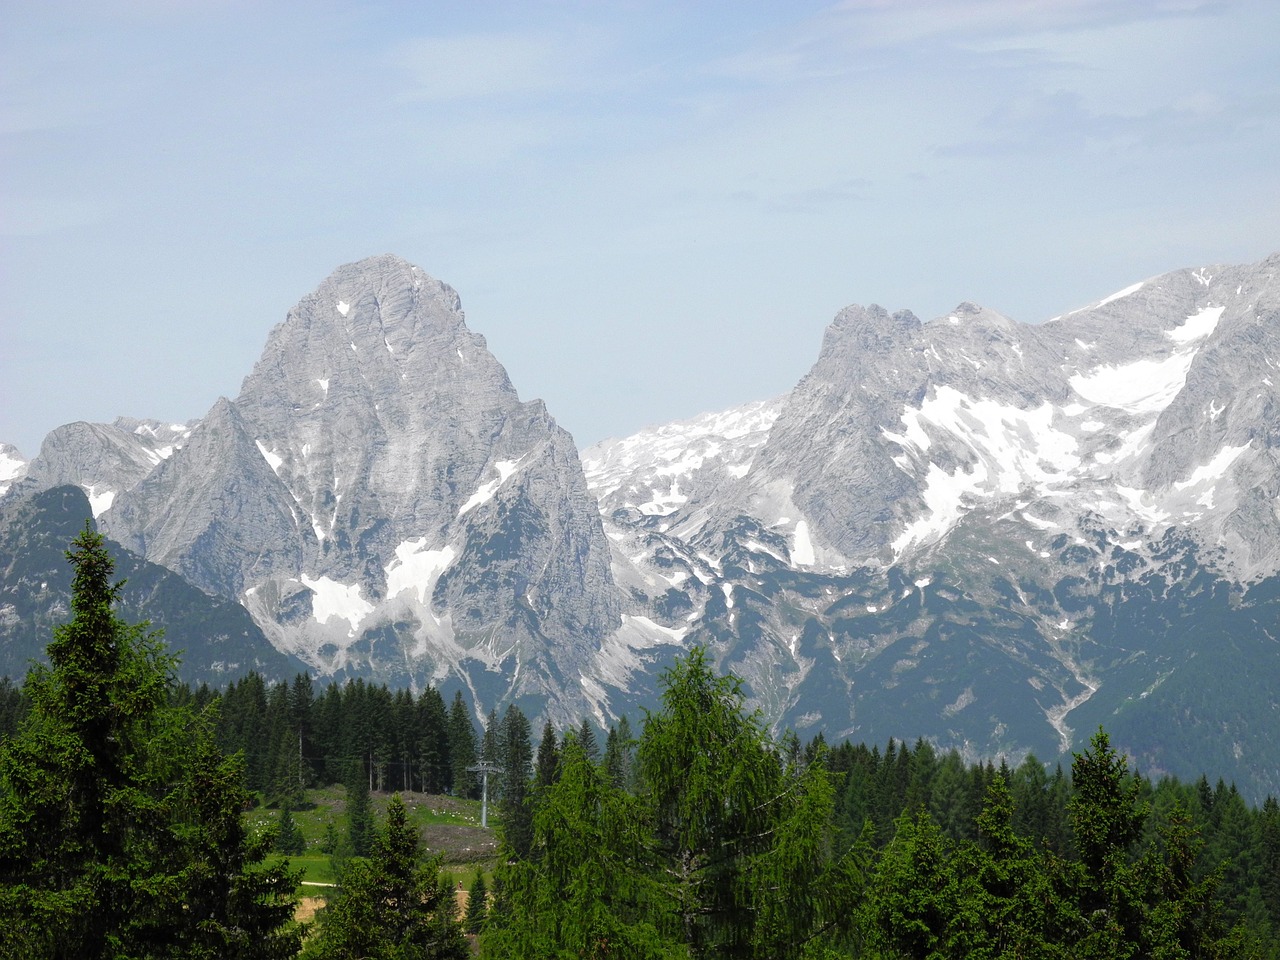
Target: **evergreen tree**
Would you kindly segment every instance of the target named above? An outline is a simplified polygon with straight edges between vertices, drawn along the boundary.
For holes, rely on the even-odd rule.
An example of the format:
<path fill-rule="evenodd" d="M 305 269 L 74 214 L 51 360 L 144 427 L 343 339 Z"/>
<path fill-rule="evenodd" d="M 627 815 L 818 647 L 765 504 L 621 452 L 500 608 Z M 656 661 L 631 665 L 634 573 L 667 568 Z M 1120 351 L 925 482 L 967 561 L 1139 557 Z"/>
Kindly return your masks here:
<path fill-rule="evenodd" d="M 488 896 L 487 889 L 483 874 L 477 871 L 468 895 L 467 907 L 463 922 L 464 929 L 470 934 L 477 935 L 481 933 L 486 919 L 488 906 Z"/>
<path fill-rule="evenodd" d="M 301 829 L 293 817 L 290 804 L 286 802 L 281 805 L 274 847 L 277 852 L 286 854 L 299 855 L 305 852 L 305 840 Z"/>
<path fill-rule="evenodd" d="M 1068 805 L 1079 861 L 1075 884 L 1081 936 L 1077 940 L 1077 956 L 1114 960 L 1134 955 L 1140 946 L 1144 873 L 1130 861 L 1131 850 L 1141 836 L 1147 812 L 1136 777 L 1130 776 L 1126 758 L 1111 747 L 1107 733 L 1099 728 L 1086 751 L 1076 755 L 1072 767 L 1073 795 Z"/>
<path fill-rule="evenodd" d="M 480 759 L 501 764 L 503 751 L 500 732 L 501 726 L 496 708 L 489 713 L 481 742 L 479 753 Z"/>
<path fill-rule="evenodd" d="M 439 858 L 420 863 L 418 831 L 408 821 L 406 808 L 397 793 L 388 804 L 386 828 L 378 833 L 370 858 L 353 861 L 344 874 L 340 888 L 321 915 L 318 934 L 305 955 L 316 960 L 354 960 L 365 957 L 407 960 L 464 960 L 471 954 L 456 915 L 455 899 L 447 882 L 441 879 Z"/>
<path fill-rule="evenodd" d="M 447 793 L 453 786 L 453 771 L 450 750 L 449 720 L 444 701 L 437 689 L 433 687 L 426 687 L 417 702 L 418 720 L 418 732 L 417 753 L 422 773 L 422 788 L 426 793 L 439 794 Z"/>
<path fill-rule="evenodd" d="M 297 955 L 302 933 L 293 922 L 298 878 L 281 864 L 264 865 L 272 846 L 273 834 L 251 835 L 241 814 L 251 799 L 244 785 L 242 757 L 223 758 L 210 734 L 197 737 L 191 756 L 185 757 L 186 771 L 175 808 L 178 818 L 175 831 L 181 843 L 181 869 L 177 894 L 162 920 L 176 935 L 177 945 L 172 955 L 157 949 L 157 956 L 173 955 L 196 960 L 283 960 Z"/>
<path fill-rule="evenodd" d="M 616 788 L 632 791 L 636 786 L 636 775 L 634 758 L 635 744 L 632 738 L 630 724 L 624 715 L 616 727 L 611 727 L 607 736 L 603 763 L 607 774 Z"/>
<path fill-rule="evenodd" d="M 500 731 L 501 749 L 500 763 L 502 767 L 499 807 L 502 819 L 504 840 L 514 855 L 521 857 L 527 856 L 532 837 L 532 809 L 528 795 L 532 759 L 531 732 L 529 722 L 520 709 L 511 704 L 505 712 Z"/>
<path fill-rule="evenodd" d="M 471 715 L 459 690 L 455 695 L 449 712 L 449 739 L 453 789 L 456 796 L 473 799 L 479 798 L 479 783 L 475 774 L 467 769 L 477 761 L 475 732 Z"/>
<path fill-rule="evenodd" d="M 663 677 L 662 710 L 648 718 L 637 755 L 645 782 L 671 908 L 667 920 L 693 957 L 796 957 L 817 930 L 836 919 L 823 909 L 847 896 L 847 877 L 830 858 L 831 789 L 820 764 L 794 776 L 787 771 L 755 716 L 745 714 L 739 680 L 714 676 L 702 648 L 696 648 Z"/>
<path fill-rule="evenodd" d="M 351 855 L 357 857 L 364 857 L 369 855 L 372 849 L 375 835 L 375 825 L 367 779 L 362 763 L 356 759 L 349 766 L 349 771 L 346 783 L 346 810 L 348 821 L 348 848 Z"/>
<path fill-rule="evenodd" d="M 1259 827 L 1259 860 L 1260 894 L 1275 936 L 1280 937 L 1280 806 L 1274 797 L 1268 795 L 1261 811 Z"/>
<path fill-rule="evenodd" d="M 599 762 L 600 756 L 597 737 L 594 727 L 588 718 L 584 717 L 580 724 L 577 732 L 578 742 L 589 760 L 593 763 Z"/>
<path fill-rule="evenodd" d="M 560 757 L 560 751 L 555 732 L 549 719 L 545 722 L 536 758 L 534 780 L 535 796 L 540 796 L 557 780 Z"/>
<path fill-rule="evenodd" d="M 898 818 L 894 835 L 881 856 L 872 895 L 865 906 L 871 922 L 870 940 L 888 955 L 915 958 L 946 958 L 955 955 L 947 948 L 951 922 L 957 913 L 958 892 L 949 860 L 952 843 L 926 811 L 920 810 L 913 815 L 905 813 Z"/>
<path fill-rule="evenodd" d="M 661 914 L 661 901 L 646 843 L 646 820 L 638 801 L 612 788 L 601 770 L 589 759 L 573 733 L 564 744 L 560 777 L 548 788 L 536 810 L 531 858 L 503 863 L 494 879 L 501 887 L 502 910 L 496 903 L 481 939 L 482 956 L 496 958 L 518 957 L 522 960 L 554 960 L 571 957 L 616 957 L 620 960 L 643 960 L 680 956 L 677 945 L 662 937 L 654 922 Z"/>
<path fill-rule="evenodd" d="M 128 626 L 115 613 L 121 585 L 112 583 L 113 563 L 100 536 L 86 526 L 67 555 L 74 568 L 70 622 L 55 629 L 47 668 L 36 667 L 26 680 L 32 708 L 18 733 L 0 752 L 0 956 L 25 958 L 131 956 L 276 957 L 296 952 L 298 938 L 291 928 L 295 880 L 279 869 L 260 867 L 269 845 L 247 836 L 241 814 L 247 799 L 240 762 L 226 759 L 214 743 L 213 722 L 168 705 L 167 687 L 174 664 L 144 625 Z"/>

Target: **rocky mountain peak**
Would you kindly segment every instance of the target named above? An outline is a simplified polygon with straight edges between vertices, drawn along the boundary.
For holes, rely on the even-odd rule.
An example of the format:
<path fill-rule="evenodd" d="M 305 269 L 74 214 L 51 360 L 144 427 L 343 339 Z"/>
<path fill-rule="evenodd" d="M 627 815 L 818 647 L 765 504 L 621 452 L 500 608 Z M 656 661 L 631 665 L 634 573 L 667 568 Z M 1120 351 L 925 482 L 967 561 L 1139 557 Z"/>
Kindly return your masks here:
<path fill-rule="evenodd" d="M 840 311 L 825 331 L 821 356 L 832 354 L 869 353 L 881 356 L 901 348 L 919 335 L 922 325 L 912 312 L 905 310 L 891 314 L 884 308 L 874 303 L 866 307 L 855 304 Z"/>

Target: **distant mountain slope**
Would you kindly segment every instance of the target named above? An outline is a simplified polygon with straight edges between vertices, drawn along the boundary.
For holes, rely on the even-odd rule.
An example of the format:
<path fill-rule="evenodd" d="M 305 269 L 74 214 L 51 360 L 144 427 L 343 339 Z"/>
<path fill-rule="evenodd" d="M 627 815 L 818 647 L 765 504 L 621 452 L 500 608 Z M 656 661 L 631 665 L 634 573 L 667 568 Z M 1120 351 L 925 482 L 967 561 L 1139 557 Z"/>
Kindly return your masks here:
<path fill-rule="evenodd" d="M 31 661 L 42 661 L 54 627 L 68 621 L 72 571 L 65 554 L 69 544 L 93 519 L 89 500 L 78 487 L 60 486 L 45 490 L 21 489 L 0 502 L 0 676 L 22 677 Z M 231 601 L 207 595 L 168 570 L 130 554 L 115 544 L 109 544 L 116 566 L 116 579 L 125 581 L 119 616 L 132 623 L 149 620 L 152 627 L 163 631 L 169 648 L 180 656 L 179 675 L 194 683 L 236 678 L 253 669 L 269 677 L 287 679 L 306 667 L 299 661 L 274 649 L 243 607 Z"/>
<path fill-rule="evenodd" d="M 1280 659 L 1272 602 L 1280 560 L 1275 372 L 1280 360 L 1280 255 L 1255 265 L 1184 270 L 1143 282 L 1042 326 L 1024 326 L 971 303 L 929 323 L 874 307 L 848 307 L 828 327 L 818 360 L 753 447 L 748 469 L 691 509 L 660 491 L 639 514 L 602 506 L 635 570 L 617 577 L 646 590 L 662 624 L 682 628 L 682 642 L 709 642 L 723 666 L 745 677 L 755 697 L 777 724 L 863 739 L 926 736 L 976 755 L 1058 755 L 1104 722 L 1142 764 L 1188 776 L 1207 768 L 1227 771 L 1252 792 L 1279 789 L 1280 752 L 1269 733 L 1277 724 Z M 613 445 L 641 450 L 661 427 Z M 681 449 L 666 447 L 661 462 L 682 462 Z"/>

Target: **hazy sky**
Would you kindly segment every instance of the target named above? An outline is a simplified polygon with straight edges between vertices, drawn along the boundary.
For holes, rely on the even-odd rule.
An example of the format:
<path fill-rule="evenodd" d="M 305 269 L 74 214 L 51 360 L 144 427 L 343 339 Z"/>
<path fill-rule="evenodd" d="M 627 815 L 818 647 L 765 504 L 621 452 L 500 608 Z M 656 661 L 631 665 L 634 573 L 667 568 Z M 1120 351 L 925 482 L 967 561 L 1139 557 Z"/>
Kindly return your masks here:
<path fill-rule="evenodd" d="M 1280 249 L 1280 2 L 857 0 L 853 2 L 384 2 L 145 0 L 131 3 L 0 0 L 0 437 L 34 457 L 44 433 L 62 422 L 132 416 L 184 420 L 202 416 L 219 395 L 235 396 L 276 322 L 337 265 L 376 253 L 395 252 L 449 283 L 525 399 L 540 397 L 580 444 L 786 391 L 809 369 L 826 325 L 843 305 L 874 302 L 931 319 L 967 299 L 1036 323 L 1146 277 L 1185 266 L 1256 261 Z"/>

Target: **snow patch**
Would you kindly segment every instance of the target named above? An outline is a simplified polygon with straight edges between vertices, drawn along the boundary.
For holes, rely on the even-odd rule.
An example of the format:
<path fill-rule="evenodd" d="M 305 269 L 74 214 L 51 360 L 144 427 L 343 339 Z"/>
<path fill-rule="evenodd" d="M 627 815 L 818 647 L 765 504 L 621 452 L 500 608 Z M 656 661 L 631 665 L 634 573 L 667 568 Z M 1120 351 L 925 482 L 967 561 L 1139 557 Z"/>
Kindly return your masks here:
<path fill-rule="evenodd" d="M 815 554 L 807 523 L 804 519 L 796 522 L 794 537 L 794 544 L 791 554 L 793 563 L 802 566 L 812 566 L 815 561 Z"/>
<path fill-rule="evenodd" d="M 256 440 L 256 445 L 262 455 L 273 471 L 278 475 L 283 462 L 283 458 L 274 452 L 268 450 L 261 440 Z"/>
<path fill-rule="evenodd" d="M 314 619 L 323 625 L 336 618 L 347 621 L 350 626 L 349 636 L 354 636 L 361 621 L 374 610 L 373 605 L 360 596 L 362 586 L 358 584 L 342 584 L 324 575 L 314 580 L 302 574 L 301 583 L 313 592 L 312 611 Z"/>
<path fill-rule="evenodd" d="M 455 548 L 451 544 L 438 549 L 425 549 L 427 537 L 404 541 L 395 550 L 395 560 L 385 569 L 388 599 L 407 591 L 413 593 L 422 605 L 428 606 L 430 596 L 439 577 L 457 555 Z"/>
<path fill-rule="evenodd" d="M 1021 514 L 1023 521 L 1039 529 L 1047 530 L 1056 529 L 1060 526 L 1057 523 L 1036 517 L 1024 511 Z"/>
<path fill-rule="evenodd" d="M 1211 481 L 1215 481 L 1225 476 L 1229 468 L 1242 453 L 1250 448 L 1250 443 L 1239 447 L 1224 446 L 1213 458 L 1209 463 L 1197 467 L 1187 480 L 1173 483 L 1176 489 L 1182 490 Z"/>
<path fill-rule="evenodd" d="M 1185 344 L 1208 337 L 1215 329 L 1226 307 L 1224 306 L 1206 308 L 1186 319 L 1183 324 L 1172 330 L 1166 331 L 1166 335 L 1176 343 Z"/>
<path fill-rule="evenodd" d="M 1185 384 L 1188 371 L 1197 352 L 1192 350 L 1174 354 L 1162 360 L 1143 359 L 1124 365 L 1099 367 L 1087 374 L 1076 374 L 1070 378 L 1069 384 L 1079 395 L 1094 403 L 1136 414 L 1159 414 L 1168 406 Z"/>
<path fill-rule="evenodd" d="M 96 485 L 86 484 L 81 486 L 89 500 L 93 517 L 97 519 L 110 508 L 114 500 L 117 491 L 103 487 L 100 491 Z"/>
<path fill-rule="evenodd" d="M 339 300 L 336 305 L 337 312 L 344 317 L 348 315 L 350 309 L 350 305 L 347 302 Z"/>

